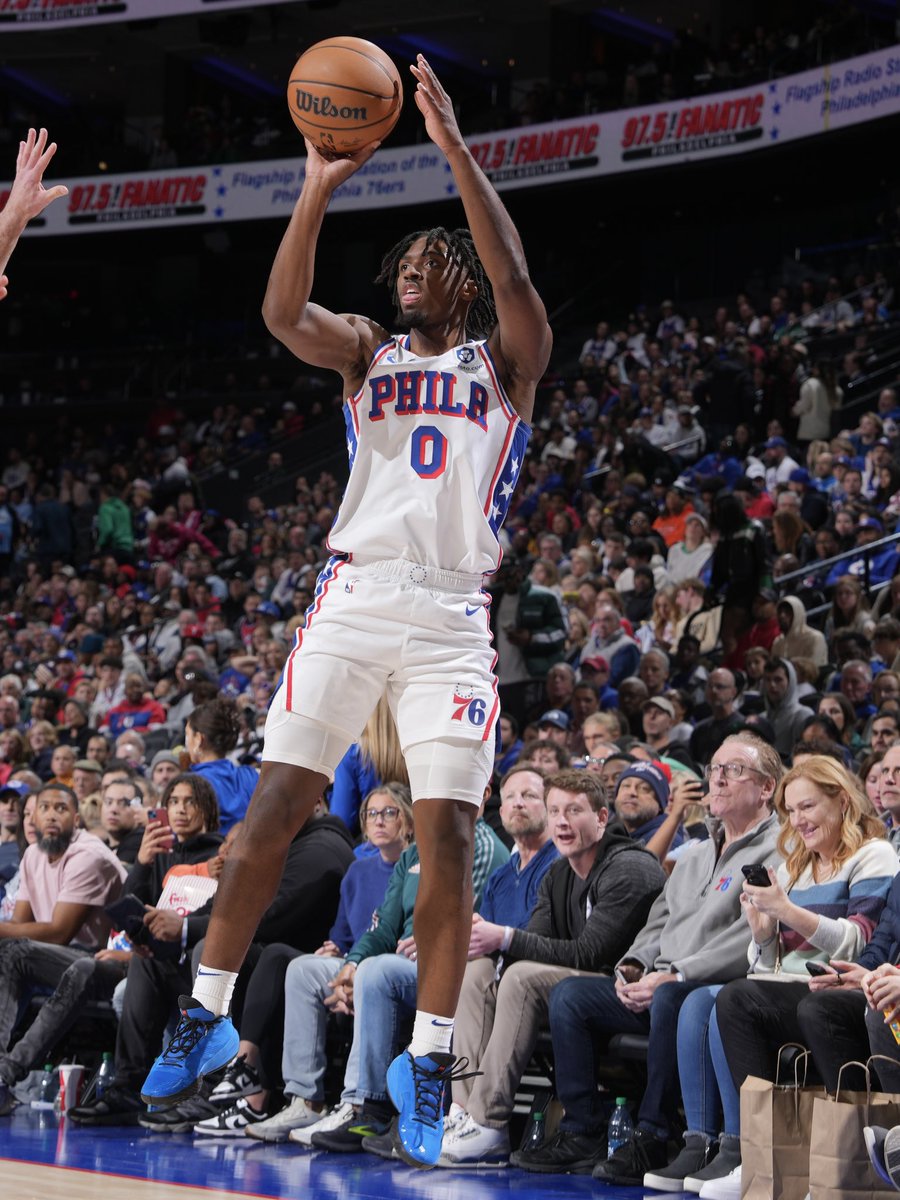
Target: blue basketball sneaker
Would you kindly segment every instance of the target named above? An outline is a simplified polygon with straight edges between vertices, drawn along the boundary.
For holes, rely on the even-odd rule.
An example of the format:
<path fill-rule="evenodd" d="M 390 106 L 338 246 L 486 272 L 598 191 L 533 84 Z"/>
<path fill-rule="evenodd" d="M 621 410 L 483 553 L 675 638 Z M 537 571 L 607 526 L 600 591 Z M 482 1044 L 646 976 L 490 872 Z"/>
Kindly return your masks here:
<path fill-rule="evenodd" d="M 391 1099 L 398 1112 L 398 1118 L 393 1130 L 397 1154 L 410 1165 L 422 1169 L 432 1168 L 440 1157 L 443 1134 L 443 1110 L 444 1084 L 454 1079 L 467 1078 L 480 1072 L 463 1073 L 452 1069 L 468 1066 L 468 1059 L 457 1060 L 451 1053 L 434 1052 L 415 1058 L 406 1050 L 393 1060 L 387 1071 L 387 1084 Z"/>
<path fill-rule="evenodd" d="M 239 1046 L 239 1036 L 228 1016 L 219 1017 L 203 1007 L 191 997 L 182 995 L 178 1001 L 182 1015 L 174 1035 L 166 1048 L 153 1065 L 143 1085 L 141 1099 L 145 1104 L 159 1108 L 169 1108 L 192 1096 L 198 1089 L 201 1078 L 223 1067 L 234 1058 Z"/>

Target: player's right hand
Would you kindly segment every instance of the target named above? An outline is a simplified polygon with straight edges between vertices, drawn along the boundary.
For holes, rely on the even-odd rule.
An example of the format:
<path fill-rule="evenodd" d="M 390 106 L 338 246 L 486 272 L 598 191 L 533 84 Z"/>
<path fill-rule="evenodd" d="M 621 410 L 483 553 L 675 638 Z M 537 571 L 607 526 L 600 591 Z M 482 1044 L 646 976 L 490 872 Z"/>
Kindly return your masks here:
<path fill-rule="evenodd" d="M 376 141 L 351 154 L 336 156 L 330 156 L 305 137 L 307 151 L 306 180 L 319 180 L 333 190 L 340 186 L 371 158 L 381 143 Z"/>

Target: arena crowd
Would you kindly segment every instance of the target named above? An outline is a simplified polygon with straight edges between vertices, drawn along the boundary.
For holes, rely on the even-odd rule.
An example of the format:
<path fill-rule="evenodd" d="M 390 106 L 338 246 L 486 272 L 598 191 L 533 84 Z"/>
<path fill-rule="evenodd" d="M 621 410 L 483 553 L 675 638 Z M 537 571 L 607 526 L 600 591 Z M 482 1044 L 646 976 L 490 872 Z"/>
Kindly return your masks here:
<path fill-rule="evenodd" d="M 864 407 L 848 405 L 895 316 L 892 283 L 879 275 L 807 280 L 762 299 L 742 295 L 704 319 L 665 301 L 589 330 L 574 373 L 549 375 L 504 531 L 502 567 L 488 580 L 501 706 L 494 776 L 476 832 L 475 913 L 454 1045 L 482 1074 L 455 1080 L 440 1166 L 515 1164 L 536 1172 L 592 1171 L 597 1179 L 728 1199 L 741 1193 L 739 1086 L 748 1074 L 774 1076 L 777 1047 L 802 1041 L 829 1089 L 842 1063 L 885 1049 L 884 1015 L 900 998 L 900 559 L 892 536 L 900 521 L 900 400 L 886 385 Z M 11 1112 L 88 1001 L 109 1013 L 116 1082 L 69 1112 L 76 1125 L 121 1124 L 392 1156 L 385 1073 L 415 1008 L 416 950 L 411 923 L 419 872 L 407 778 L 387 705 L 381 704 L 293 845 L 278 894 L 261 922 L 234 999 L 241 1050 L 222 1076 L 173 1109 L 148 1113 L 139 1088 L 200 955 L 215 887 L 256 782 L 267 706 L 311 606 L 341 488 L 333 476 L 298 477 L 292 502 L 273 506 L 254 494 L 230 517 L 205 508 L 199 471 L 211 447 L 234 445 L 244 420 L 236 404 L 192 423 L 161 403 L 127 458 L 89 451 L 53 461 L 34 441 L 7 446 L 0 490 L 0 1114 Z M 549 1030 L 563 1120 L 542 1145 L 515 1149 L 508 1132 L 521 1076 Z M 609 1038 L 622 1032 L 647 1037 L 646 1089 L 635 1100 L 635 1134 L 607 1159 L 610 1092 L 600 1089 Z M 304 416 L 290 399 L 278 419 L 279 433 L 299 434 Z M 893 1067 L 878 1067 L 883 1087 L 896 1092 Z"/>

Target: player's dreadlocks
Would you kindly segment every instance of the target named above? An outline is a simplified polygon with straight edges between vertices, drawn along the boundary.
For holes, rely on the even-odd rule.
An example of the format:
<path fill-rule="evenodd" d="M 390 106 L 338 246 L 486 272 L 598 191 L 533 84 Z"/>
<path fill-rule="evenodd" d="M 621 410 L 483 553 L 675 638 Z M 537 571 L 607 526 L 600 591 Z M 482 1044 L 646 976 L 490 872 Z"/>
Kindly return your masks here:
<path fill-rule="evenodd" d="M 492 289 L 476 250 L 471 233 L 467 228 L 460 228 L 450 232 L 441 226 L 427 230 L 422 230 L 407 235 L 384 256 L 376 283 L 386 282 L 396 305 L 396 320 L 402 324 L 405 318 L 400 305 L 397 289 L 399 262 L 417 240 L 426 238 L 426 248 L 431 248 L 440 242 L 446 245 L 449 256 L 463 266 L 477 287 L 477 294 L 468 311 L 466 322 L 467 332 L 470 337 L 480 340 L 488 338 L 496 325 L 497 319 Z"/>

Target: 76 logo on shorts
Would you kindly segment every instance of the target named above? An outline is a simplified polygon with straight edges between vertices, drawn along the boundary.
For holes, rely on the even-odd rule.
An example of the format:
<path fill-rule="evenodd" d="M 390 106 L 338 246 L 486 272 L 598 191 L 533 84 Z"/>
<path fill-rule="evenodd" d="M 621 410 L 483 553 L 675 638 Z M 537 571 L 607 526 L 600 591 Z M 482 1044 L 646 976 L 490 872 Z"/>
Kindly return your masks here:
<path fill-rule="evenodd" d="M 452 702 L 454 711 L 450 720 L 461 722 L 466 721 L 472 725 L 478 727 L 484 725 L 486 718 L 486 702 L 482 699 L 474 697 L 474 688 L 458 684 L 455 689 Z"/>

